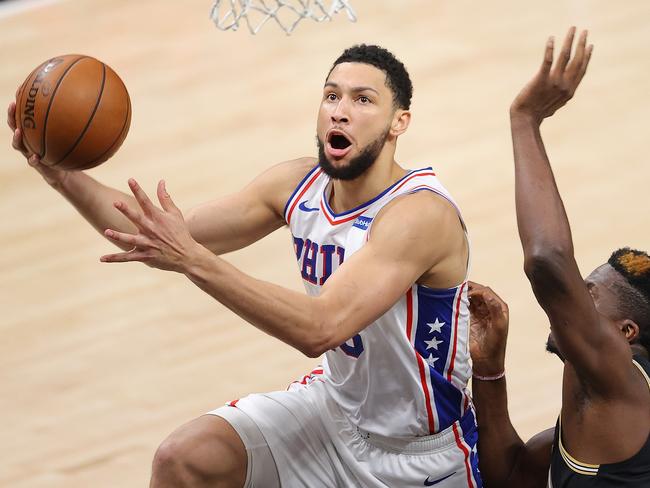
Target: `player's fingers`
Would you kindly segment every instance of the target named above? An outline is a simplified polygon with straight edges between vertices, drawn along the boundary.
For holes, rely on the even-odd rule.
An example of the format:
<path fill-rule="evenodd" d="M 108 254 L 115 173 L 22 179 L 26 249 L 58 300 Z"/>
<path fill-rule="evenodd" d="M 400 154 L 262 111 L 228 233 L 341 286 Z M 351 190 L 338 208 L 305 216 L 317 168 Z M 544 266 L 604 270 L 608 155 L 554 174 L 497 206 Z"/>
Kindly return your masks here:
<path fill-rule="evenodd" d="M 484 293 L 482 292 L 488 288 L 484 285 L 477 282 L 469 281 L 468 282 L 468 295 L 470 296 L 479 294 Z"/>
<path fill-rule="evenodd" d="M 36 154 L 33 154 L 28 156 L 28 164 L 33 167 L 38 169 L 42 164 L 40 157 Z"/>
<path fill-rule="evenodd" d="M 144 191 L 140 186 L 134 178 L 130 178 L 128 182 L 130 188 L 133 193 L 135 198 L 146 215 L 152 215 L 156 209 L 154 205 Z"/>
<path fill-rule="evenodd" d="M 136 235 L 132 234 L 115 231 L 111 229 L 107 229 L 104 233 L 106 237 L 118 243 L 127 244 L 139 248 L 149 248 L 153 247 L 151 241 L 147 238 L 140 234 Z"/>
<path fill-rule="evenodd" d="M 16 107 L 16 103 L 12 101 L 9 105 L 8 107 L 7 114 L 7 121 L 8 125 L 12 131 L 16 131 L 15 113 Z"/>
<path fill-rule="evenodd" d="M 122 213 L 126 217 L 135 224 L 138 229 L 142 231 L 145 227 L 144 219 L 141 213 L 129 207 L 125 202 L 119 201 L 114 202 L 114 207 Z"/>
<path fill-rule="evenodd" d="M 116 263 L 123 262 L 146 261 L 150 259 L 151 257 L 149 253 L 145 251 L 137 251 L 133 250 L 131 251 L 106 255 L 100 257 L 100 262 Z"/>
<path fill-rule="evenodd" d="M 544 56 L 540 70 L 540 74 L 547 76 L 550 72 L 553 63 L 554 45 L 554 37 L 552 36 L 548 38 L 546 43 Z"/>
<path fill-rule="evenodd" d="M 182 216 L 180 209 L 176 206 L 171 197 L 167 191 L 165 181 L 161 179 L 158 184 L 157 191 L 158 198 L 160 202 L 162 208 L 166 211 L 177 215 Z"/>
<path fill-rule="evenodd" d="M 491 315 L 498 316 L 502 315 L 507 312 L 507 305 L 496 293 L 492 292 L 486 298 L 486 304 Z"/>
<path fill-rule="evenodd" d="M 29 158 L 29 152 L 26 147 L 25 147 L 20 129 L 16 129 L 12 138 L 12 147 L 23 154 L 25 157 Z M 36 162 L 40 163 L 40 159 Z"/>
<path fill-rule="evenodd" d="M 576 28 L 574 25 L 569 30 L 565 38 L 564 42 L 557 60 L 555 69 L 558 74 L 562 74 L 564 72 L 567 65 L 570 59 L 573 42 L 575 36 Z"/>
<path fill-rule="evenodd" d="M 576 85 L 580 83 L 586 72 L 593 50 L 593 45 L 589 45 L 586 49 L 586 52 L 581 66 L 579 71 L 577 80 Z"/>
<path fill-rule="evenodd" d="M 583 62 L 585 54 L 588 31 L 587 30 L 583 30 L 580 35 L 577 43 L 575 53 L 568 66 L 567 71 L 574 75 L 578 72 Z"/>

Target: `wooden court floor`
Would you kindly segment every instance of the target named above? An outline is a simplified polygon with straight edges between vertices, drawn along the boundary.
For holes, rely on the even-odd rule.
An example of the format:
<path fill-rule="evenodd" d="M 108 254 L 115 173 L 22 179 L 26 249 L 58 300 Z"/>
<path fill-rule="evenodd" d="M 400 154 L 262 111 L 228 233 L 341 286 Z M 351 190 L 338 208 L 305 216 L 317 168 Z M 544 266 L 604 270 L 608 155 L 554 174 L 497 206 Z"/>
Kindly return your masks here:
<path fill-rule="evenodd" d="M 379 43 L 395 52 L 408 66 L 414 82 L 413 123 L 399 144 L 398 159 L 410 169 L 432 165 L 463 208 L 473 243 L 472 279 L 492 285 L 512 307 L 508 370 L 511 417 L 524 438 L 554 424 L 560 403 L 560 363 L 543 351 L 548 328 L 524 277 L 514 214 L 513 173 L 507 113 L 510 101 L 538 67 L 547 35 L 561 36 L 572 23 L 590 29 L 595 51 L 589 71 L 574 100 L 542 128 L 572 225 L 577 257 L 585 274 L 604 261 L 620 245 L 650 248 L 648 132 L 650 108 L 650 5 L 647 1 L 569 0 L 561 2 L 402 0 L 351 0 L 360 19 L 355 25 L 340 17 L 331 24 L 303 23 L 290 38 L 269 24 L 259 35 L 216 31 L 208 17 L 210 1 L 84 0 L 39 3 L 23 0 L 18 10 L 15 2 L 0 3 L 0 100 L 5 108 L 25 76 L 41 61 L 58 54 L 85 53 L 106 61 L 122 76 L 132 95 L 133 117 L 129 138 L 114 158 L 90 173 L 105 183 L 127 190 L 126 178 L 135 177 L 150 191 L 161 177 L 183 209 L 236 189 L 274 162 L 315 153 L 315 118 L 324 76 L 341 49 L 357 42 Z M 152 455 L 160 441 L 178 425 L 247 392 L 279 389 L 317 363 L 254 329 L 209 298 L 182 277 L 136 264 L 104 265 L 98 259 L 111 248 L 10 149 L 10 132 L 6 129 L 0 147 L 0 486 L 16 488 L 146 487 Z M 253 276 L 299 290 L 301 286 L 287 230 L 283 230 L 227 259 Z"/>

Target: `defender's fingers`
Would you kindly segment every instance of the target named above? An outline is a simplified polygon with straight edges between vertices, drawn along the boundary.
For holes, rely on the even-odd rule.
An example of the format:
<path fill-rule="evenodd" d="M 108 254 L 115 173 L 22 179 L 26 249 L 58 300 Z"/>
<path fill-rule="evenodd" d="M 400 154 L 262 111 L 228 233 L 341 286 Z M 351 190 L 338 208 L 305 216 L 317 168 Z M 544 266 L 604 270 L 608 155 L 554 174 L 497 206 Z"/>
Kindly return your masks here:
<path fill-rule="evenodd" d="M 130 207 L 125 203 L 121 201 L 114 202 L 114 207 L 118 210 L 133 223 L 135 224 L 138 229 L 142 231 L 145 228 L 144 221 L 142 214 L 136 210 L 135 210 Z"/>
<path fill-rule="evenodd" d="M 562 48 L 558 57 L 555 70 L 563 74 L 571 56 L 571 51 L 576 30 L 576 26 L 572 26 L 569 30 L 565 38 Z"/>
<path fill-rule="evenodd" d="M 585 55 L 588 30 L 583 30 L 580 35 L 577 43 L 575 53 L 568 66 L 567 71 L 574 75 L 578 74 L 583 62 Z"/>
<path fill-rule="evenodd" d="M 154 205 L 151 201 L 148 196 L 140 186 L 135 179 L 131 178 L 128 182 L 130 188 L 142 210 L 148 215 L 151 215 L 156 209 Z"/>
<path fill-rule="evenodd" d="M 486 288 L 484 287 L 475 287 L 477 286 L 470 288 L 468 291 L 468 297 L 471 299 L 480 298 L 484 296 Z"/>
<path fill-rule="evenodd" d="M 544 75 L 548 75 L 551 69 L 553 61 L 554 49 L 554 37 L 552 36 L 548 38 L 546 43 L 544 57 L 542 64 L 540 68 L 540 73 Z"/>
<path fill-rule="evenodd" d="M 486 288 L 486 286 L 480 283 L 473 281 L 469 280 L 467 281 L 468 285 L 468 290 L 477 289 Z"/>
<path fill-rule="evenodd" d="M 580 83 L 586 72 L 593 50 L 594 45 L 589 45 L 586 49 L 586 53 L 579 71 L 576 85 Z"/>
<path fill-rule="evenodd" d="M 167 212 L 173 213 L 177 215 L 182 215 L 180 209 L 176 206 L 171 197 L 167 191 L 165 181 L 161 179 L 158 184 L 157 191 L 158 198 L 162 208 Z"/>
<path fill-rule="evenodd" d="M 505 303 L 496 293 L 492 292 L 486 298 L 486 304 L 491 315 L 501 315 L 507 312 L 507 306 Z"/>

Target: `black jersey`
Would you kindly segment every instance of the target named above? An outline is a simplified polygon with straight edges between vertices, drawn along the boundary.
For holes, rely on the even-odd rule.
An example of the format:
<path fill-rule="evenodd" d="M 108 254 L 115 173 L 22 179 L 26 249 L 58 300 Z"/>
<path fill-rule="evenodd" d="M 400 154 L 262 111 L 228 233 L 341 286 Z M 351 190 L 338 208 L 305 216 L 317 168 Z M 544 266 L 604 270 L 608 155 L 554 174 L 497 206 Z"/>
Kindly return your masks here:
<path fill-rule="evenodd" d="M 641 449 L 633 457 L 618 463 L 597 465 L 582 463 L 571 456 L 564 448 L 561 441 L 561 425 L 559 420 L 555 432 L 548 484 L 548 488 L 617 488 L 638 487 L 650 488 L 650 435 Z M 635 356 L 633 361 L 643 374 L 650 389 L 650 362 L 643 357 Z"/>

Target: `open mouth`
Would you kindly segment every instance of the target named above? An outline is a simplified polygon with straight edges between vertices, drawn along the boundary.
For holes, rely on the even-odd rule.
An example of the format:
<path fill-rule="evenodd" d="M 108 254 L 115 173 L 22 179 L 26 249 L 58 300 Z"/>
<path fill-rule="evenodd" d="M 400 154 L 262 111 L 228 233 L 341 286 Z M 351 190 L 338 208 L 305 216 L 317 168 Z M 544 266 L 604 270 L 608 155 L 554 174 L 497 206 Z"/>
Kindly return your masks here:
<path fill-rule="evenodd" d="M 332 148 L 337 149 L 345 149 L 351 145 L 351 142 L 344 135 L 335 133 L 330 135 L 329 142 Z"/>
<path fill-rule="evenodd" d="M 347 154 L 351 148 L 352 143 L 345 135 L 340 132 L 336 131 L 332 131 L 328 137 L 327 143 L 327 147 L 329 154 L 335 158 L 341 158 Z"/>

